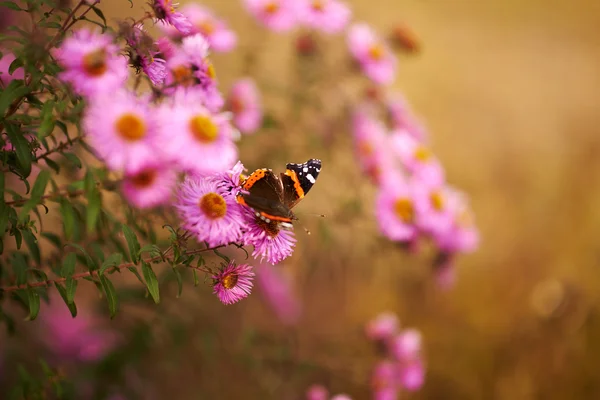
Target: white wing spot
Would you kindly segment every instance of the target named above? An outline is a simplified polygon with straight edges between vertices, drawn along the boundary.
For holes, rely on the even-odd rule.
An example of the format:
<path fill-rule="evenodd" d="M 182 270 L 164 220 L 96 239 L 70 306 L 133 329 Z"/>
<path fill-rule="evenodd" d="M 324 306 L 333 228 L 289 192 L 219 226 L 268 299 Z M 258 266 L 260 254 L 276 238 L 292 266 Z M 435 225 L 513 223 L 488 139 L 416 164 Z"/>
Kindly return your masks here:
<path fill-rule="evenodd" d="M 303 170 L 303 172 L 308 172 L 308 167 L 304 167 Z"/>
<path fill-rule="evenodd" d="M 309 181 L 310 182 L 313 184 L 315 183 L 315 179 L 311 174 L 307 174 L 306 177 Z"/>

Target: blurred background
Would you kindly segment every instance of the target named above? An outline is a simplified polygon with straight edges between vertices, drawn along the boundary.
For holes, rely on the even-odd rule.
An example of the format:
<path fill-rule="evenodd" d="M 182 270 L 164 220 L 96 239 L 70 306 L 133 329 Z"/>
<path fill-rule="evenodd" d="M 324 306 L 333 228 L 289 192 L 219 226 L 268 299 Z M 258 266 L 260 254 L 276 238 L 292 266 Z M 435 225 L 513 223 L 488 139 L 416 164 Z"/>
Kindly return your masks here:
<path fill-rule="evenodd" d="M 308 386 L 319 382 L 335 393 L 344 392 L 356 399 L 370 398 L 370 373 L 378 354 L 364 335 L 364 324 L 384 310 L 396 312 L 403 327 L 416 327 L 423 335 L 427 375 L 423 390 L 402 397 L 418 399 L 600 399 L 600 208 L 600 76 L 600 4 L 597 0 L 551 1 L 349 0 L 356 20 L 368 22 L 384 34 L 399 24 L 410 26 L 422 45 L 418 54 L 400 55 L 399 73 L 393 89 L 403 93 L 429 130 L 432 147 L 446 169 L 448 181 L 468 193 L 482 237 L 479 251 L 457 259 L 457 282 L 452 288 L 442 289 L 434 282 L 429 253 L 409 254 L 379 235 L 373 213 L 375 189 L 361 174 L 354 156 L 350 132 L 339 93 L 358 93 L 368 84 L 351 73 L 343 36 L 320 41 L 320 56 L 300 61 L 295 52 L 296 34 L 274 34 L 257 25 L 236 0 L 203 0 L 240 35 L 237 51 L 212 56 L 223 92 L 239 77 L 249 75 L 258 80 L 270 124 L 253 136 L 244 136 L 240 144 L 241 159 L 249 170 L 261 167 L 283 169 L 286 163 L 321 157 L 324 169 L 310 194 L 297 208 L 301 221 L 295 230 L 298 242 L 294 255 L 275 268 L 276 275 L 290 284 L 289 301 L 282 318 L 259 283 L 251 297 L 234 306 L 222 306 L 205 287 L 186 286 L 178 300 L 176 286 L 166 284 L 159 307 L 125 301 L 115 321 L 103 323 L 133 341 L 131 331 L 141 335 L 135 342 L 147 344 L 138 354 L 134 386 L 144 387 L 151 399 L 300 399 Z M 144 4 L 119 0 L 101 0 L 108 20 L 142 15 Z M 324 94 L 316 108 L 309 95 L 301 99 L 293 95 L 310 83 Z M 133 320 L 150 322 L 151 338 L 136 330 Z M 104 372 L 110 381 L 111 363 L 106 363 Z M 118 379 L 128 381 L 126 371 Z"/>

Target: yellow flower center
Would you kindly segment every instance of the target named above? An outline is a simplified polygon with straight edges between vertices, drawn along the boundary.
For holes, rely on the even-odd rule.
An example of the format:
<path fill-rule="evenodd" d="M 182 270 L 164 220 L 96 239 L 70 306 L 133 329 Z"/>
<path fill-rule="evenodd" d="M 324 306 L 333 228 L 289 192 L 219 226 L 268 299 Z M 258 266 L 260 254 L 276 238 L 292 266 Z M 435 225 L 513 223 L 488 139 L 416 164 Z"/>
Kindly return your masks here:
<path fill-rule="evenodd" d="M 227 209 L 227 204 L 222 196 L 213 192 L 211 192 L 206 194 L 200 199 L 199 206 L 202 211 L 208 218 L 212 219 L 216 219 L 224 217 L 226 213 Z"/>
<path fill-rule="evenodd" d="M 403 222 L 408 223 L 412 223 L 414 219 L 414 209 L 413 204 L 411 200 L 406 198 L 400 198 L 396 200 L 394 206 L 394 210 L 396 214 Z"/>
<path fill-rule="evenodd" d="M 216 30 L 214 23 L 210 20 L 205 20 L 200 22 L 197 26 L 198 29 L 203 35 L 208 36 L 215 32 L 215 28 Z"/>
<path fill-rule="evenodd" d="M 432 192 L 430 195 L 430 201 L 433 208 L 437 211 L 442 211 L 444 207 L 444 199 L 441 193 L 439 192 Z"/>
<path fill-rule="evenodd" d="M 155 179 L 158 171 L 152 169 L 148 169 L 128 178 L 133 185 L 139 189 L 142 189 L 151 186 Z"/>
<path fill-rule="evenodd" d="M 146 126 L 144 121 L 137 115 L 129 113 L 124 114 L 116 121 L 115 126 L 117 133 L 124 139 L 132 142 L 137 141 L 143 138 L 146 134 Z"/>
<path fill-rule="evenodd" d="M 221 279 L 221 283 L 224 288 L 227 289 L 231 289 L 235 287 L 238 281 L 238 275 L 234 273 L 230 273 L 225 276 Z"/>
<path fill-rule="evenodd" d="M 384 48 L 381 44 L 377 43 L 377 44 L 372 45 L 369 50 L 369 55 L 374 61 L 378 61 L 384 58 L 385 53 L 385 49 Z"/>
<path fill-rule="evenodd" d="M 216 71 L 213 65 L 210 61 L 206 60 L 208 64 L 207 71 L 208 76 L 213 80 L 215 80 L 217 76 L 216 73 Z"/>
<path fill-rule="evenodd" d="M 256 218 L 256 221 L 259 226 L 271 237 L 275 237 L 278 235 L 280 228 L 279 230 L 279 225 L 277 221 L 271 221 L 268 223 L 259 218 Z"/>
<path fill-rule="evenodd" d="M 99 49 L 95 51 L 87 54 L 83 58 L 83 67 L 86 73 L 91 76 L 96 77 L 103 75 L 107 71 L 108 67 L 106 63 L 106 53 L 105 49 Z"/>
<path fill-rule="evenodd" d="M 270 2 L 266 4 L 264 8 L 264 12 L 267 14 L 275 14 L 279 9 L 279 4 L 278 4 L 275 2 Z"/>
<path fill-rule="evenodd" d="M 324 5 L 322 1 L 323 0 L 313 0 L 312 4 L 312 8 L 314 11 L 321 12 L 324 10 Z"/>
<path fill-rule="evenodd" d="M 420 146 L 418 147 L 417 147 L 414 153 L 414 157 L 419 161 L 424 162 L 428 161 L 431 158 L 432 154 L 427 148 Z"/>
<path fill-rule="evenodd" d="M 209 117 L 201 115 L 197 115 L 190 119 L 189 128 L 194 136 L 197 140 L 203 143 L 210 143 L 215 141 L 218 137 L 218 128 L 216 125 Z"/>

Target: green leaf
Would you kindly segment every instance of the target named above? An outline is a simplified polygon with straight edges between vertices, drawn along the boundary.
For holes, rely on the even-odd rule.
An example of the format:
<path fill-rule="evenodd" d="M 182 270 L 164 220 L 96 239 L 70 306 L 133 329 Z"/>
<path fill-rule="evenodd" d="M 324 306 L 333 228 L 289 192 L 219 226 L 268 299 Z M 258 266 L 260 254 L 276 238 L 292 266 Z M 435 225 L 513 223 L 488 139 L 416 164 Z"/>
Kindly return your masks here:
<path fill-rule="evenodd" d="M 178 291 L 177 298 L 180 298 L 182 294 L 183 286 L 183 280 L 180 271 L 176 268 L 172 268 L 173 272 L 175 275 L 178 285 Z"/>
<path fill-rule="evenodd" d="M 59 236 L 53 233 L 49 232 L 42 232 L 41 235 L 48 240 L 55 246 L 59 249 L 62 249 L 62 244 L 61 240 Z"/>
<path fill-rule="evenodd" d="M 20 222 L 24 222 L 30 211 L 36 207 L 40 203 L 41 199 L 44 194 L 47 185 L 50 178 L 50 172 L 43 169 L 39 174 L 37 178 L 31 191 L 31 196 L 29 200 L 24 204 L 19 215 Z"/>
<path fill-rule="evenodd" d="M 64 237 L 68 240 L 72 239 L 75 228 L 75 224 L 76 220 L 75 212 L 71 204 L 65 199 L 61 199 L 60 204 L 60 210 L 62 217 Z"/>
<path fill-rule="evenodd" d="M 82 168 L 82 164 L 81 161 L 75 154 L 71 153 L 59 153 L 63 156 L 71 163 L 77 167 L 78 168 Z"/>
<path fill-rule="evenodd" d="M 29 249 L 31 255 L 36 263 L 39 265 L 41 264 L 41 257 L 37 239 L 33 233 L 29 230 L 23 230 L 22 233 L 26 244 Z"/>
<path fill-rule="evenodd" d="M 139 253 L 140 257 L 144 252 L 148 252 L 150 256 L 155 257 L 160 257 L 162 253 L 161 249 L 156 245 L 154 244 L 147 244 L 140 249 Z"/>
<path fill-rule="evenodd" d="M 23 9 L 13 2 L 9 1 L 4 1 L 0 2 L 0 7 L 5 7 L 15 11 L 26 11 L 26 9 Z"/>
<path fill-rule="evenodd" d="M 78 283 L 78 281 L 70 277 L 66 280 L 65 284 L 66 290 L 66 300 L 68 304 L 73 304 L 74 302 L 74 297 Z"/>
<path fill-rule="evenodd" d="M 155 303 L 160 303 L 159 287 L 157 278 L 151 266 L 147 262 L 142 261 L 142 272 L 145 279 L 147 288 Z"/>
<path fill-rule="evenodd" d="M 66 290 L 63 286 L 56 282 L 55 281 L 55 286 L 57 289 L 63 300 L 68 307 L 70 311 L 73 318 L 77 316 L 77 308 L 75 302 L 69 303 L 67 297 Z"/>
<path fill-rule="evenodd" d="M 28 319 L 31 321 L 35 320 L 39 312 L 40 306 L 40 299 L 39 295 L 34 288 L 29 288 L 27 291 L 28 295 L 29 311 L 29 315 Z"/>
<path fill-rule="evenodd" d="M 95 229 L 100 212 L 101 206 L 101 200 L 100 193 L 97 187 L 93 174 L 88 170 L 85 176 L 84 181 L 88 204 L 86 208 L 86 217 L 87 227 L 88 233 L 92 233 Z"/>
<path fill-rule="evenodd" d="M 13 80 L 0 94 L 0 120 L 4 120 L 6 112 L 10 105 L 15 101 L 20 99 L 30 92 L 31 88 L 27 86 L 24 86 L 24 80 Z"/>
<path fill-rule="evenodd" d="M 111 281 L 104 275 L 100 275 L 100 281 L 107 298 L 111 319 L 116 315 L 118 305 L 118 301 L 115 288 Z"/>
<path fill-rule="evenodd" d="M 101 18 L 105 26 L 107 25 L 107 22 L 105 17 L 102 11 L 95 6 L 92 6 L 92 10 L 97 16 Z"/>
<path fill-rule="evenodd" d="M 77 258 L 75 253 L 69 253 L 64 259 L 62 265 L 62 267 L 60 273 L 61 277 L 68 278 L 66 277 L 71 277 L 74 273 L 75 272 L 76 260 Z"/>
<path fill-rule="evenodd" d="M 20 250 L 22 242 L 22 235 L 20 230 L 15 228 L 13 233 L 15 237 L 15 243 L 18 250 Z"/>
<path fill-rule="evenodd" d="M 42 27 L 48 28 L 59 29 L 62 27 L 61 24 L 60 24 L 56 22 L 51 21 L 47 22 L 43 22 L 39 24 Z"/>
<path fill-rule="evenodd" d="M 128 245 L 130 255 L 132 262 L 137 264 L 140 259 L 139 253 L 140 255 L 140 245 L 136 236 L 127 225 L 123 225 L 122 228 L 124 234 Z"/>
<path fill-rule="evenodd" d="M 103 274 L 108 268 L 113 267 L 119 266 L 122 263 L 123 255 L 119 253 L 114 253 L 109 256 L 103 263 L 99 271 L 100 274 Z"/>
<path fill-rule="evenodd" d="M 194 285 L 196 288 L 199 284 L 199 281 L 197 272 L 194 268 L 194 270 L 192 270 L 193 274 Z"/>
<path fill-rule="evenodd" d="M 94 260 L 89 254 L 86 249 L 79 245 L 75 243 L 68 243 L 64 246 L 70 246 L 75 248 L 81 251 L 85 258 L 85 262 L 87 267 L 91 270 L 95 270 L 98 269 L 98 266 Z"/>
<path fill-rule="evenodd" d="M 30 145 L 26 138 L 23 135 L 15 126 L 9 123 L 5 125 L 6 132 L 15 150 L 17 162 L 22 171 L 23 176 L 26 177 L 31 173 L 31 167 L 32 159 Z M 0 102 L 2 97 L 0 94 Z M 12 83 L 16 81 L 12 81 Z M 2 119 L 0 116 L 0 120 Z"/>
<path fill-rule="evenodd" d="M 13 258 L 11 263 L 14 274 L 16 278 L 16 285 L 22 285 L 27 283 L 27 274 L 28 266 L 27 261 L 25 257 L 22 253 L 14 253 Z"/>
<path fill-rule="evenodd" d="M 60 173 L 60 168 L 59 164 L 54 161 L 48 157 L 44 157 L 43 159 L 49 167 L 53 169 L 57 174 Z"/>
<path fill-rule="evenodd" d="M 2 237 L 5 233 L 9 220 L 9 210 L 10 206 L 6 205 L 4 198 L 0 199 L 0 237 Z"/>
<path fill-rule="evenodd" d="M 8 73 L 11 75 L 13 74 L 15 70 L 23 66 L 23 62 L 22 59 L 18 58 L 15 58 L 11 63 L 9 67 Z"/>
<path fill-rule="evenodd" d="M 146 284 L 145 282 L 140 275 L 136 267 L 131 266 L 126 268 L 135 275 L 140 282 L 144 285 Z"/>
<path fill-rule="evenodd" d="M 41 113 L 42 120 L 39 128 L 37 134 L 37 138 L 43 138 L 47 136 L 53 132 L 55 125 L 53 112 L 55 103 L 51 100 L 47 100 L 44 104 L 42 108 Z"/>

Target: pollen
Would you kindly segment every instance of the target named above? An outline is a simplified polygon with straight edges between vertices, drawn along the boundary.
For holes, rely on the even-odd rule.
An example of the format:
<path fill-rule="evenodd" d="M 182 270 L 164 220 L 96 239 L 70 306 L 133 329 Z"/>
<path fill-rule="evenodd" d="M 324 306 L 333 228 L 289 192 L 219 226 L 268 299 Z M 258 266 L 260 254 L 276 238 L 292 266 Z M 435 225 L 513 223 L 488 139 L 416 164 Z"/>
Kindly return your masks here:
<path fill-rule="evenodd" d="M 321 12 L 324 11 L 324 5 L 322 0 L 313 0 L 312 3 L 312 9 L 317 12 Z"/>
<path fill-rule="evenodd" d="M 267 14 L 273 15 L 274 14 L 279 10 L 279 4 L 276 4 L 278 3 L 272 1 L 272 2 L 267 3 L 264 7 L 264 12 Z"/>
<path fill-rule="evenodd" d="M 229 290 L 234 288 L 237 284 L 238 280 L 238 274 L 234 273 L 230 273 L 221 278 L 221 282 L 220 282 L 224 288 Z"/>
<path fill-rule="evenodd" d="M 88 75 L 95 77 L 101 76 L 107 71 L 108 67 L 106 63 L 106 52 L 103 48 L 87 54 L 83 58 L 83 68 Z"/>
<path fill-rule="evenodd" d="M 128 141 L 132 142 L 137 141 L 143 138 L 146 134 L 146 125 L 144 121 L 137 115 L 130 113 L 126 113 L 116 120 L 115 125 L 115 129 L 119 136 Z"/>
<path fill-rule="evenodd" d="M 209 117 L 201 115 L 197 115 L 190 119 L 189 128 L 192 133 L 197 140 L 203 143 L 211 143 L 215 141 L 218 137 L 219 130 L 217 126 Z"/>
<path fill-rule="evenodd" d="M 205 36 L 208 36 L 215 32 L 215 27 L 214 23 L 210 20 L 204 20 L 197 25 L 198 30 Z"/>
<path fill-rule="evenodd" d="M 423 162 L 427 161 L 431 158 L 432 154 L 431 153 L 427 148 L 420 146 L 415 150 L 414 155 L 414 157 L 419 161 Z"/>
<path fill-rule="evenodd" d="M 369 49 L 369 55 L 372 60 L 377 61 L 378 61 L 384 58 L 385 54 L 385 50 L 383 46 L 379 43 L 372 45 Z"/>
<path fill-rule="evenodd" d="M 193 83 L 193 74 L 192 69 L 184 65 L 179 65 L 171 70 L 175 83 L 181 85 L 188 86 Z"/>
<path fill-rule="evenodd" d="M 151 169 L 147 169 L 129 178 L 130 181 L 136 188 L 141 189 L 146 188 L 152 185 L 155 180 L 157 175 L 156 170 Z"/>
<path fill-rule="evenodd" d="M 394 206 L 394 210 L 397 216 L 405 223 L 412 223 L 414 220 L 414 209 L 413 204 L 411 200 L 407 198 L 400 198 L 396 200 Z"/>
<path fill-rule="evenodd" d="M 280 229 L 279 224 L 277 221 L 271 221 L 267 222 L 263 220 L 260 218 L 256 218 L 256 222 L 265 232 L 265 233 L 271 237 L 276 237 L 279 233 Z"/>
<path fill-rule="evenodd" d="M 206 194 L 200 199 L 199 206 L 202 211 L 208 218 L 212 219 L 216 219 L 224 217 L 226 213 L 227 209 L 227 204 L 222 196 L 213 192 L 211 192 Z"/>
<path fill-rule="evenodd" d="M 444 199 L 441 193 L 439 192 L 432 192 L 430 195 L 430 201 L 433 208 L 437 211 L 442 211 L 444 208 Z"/>

